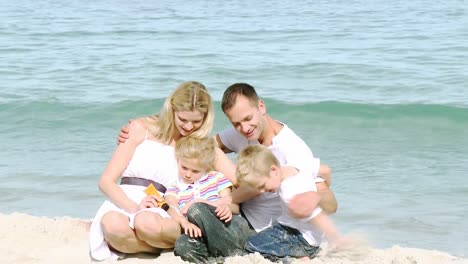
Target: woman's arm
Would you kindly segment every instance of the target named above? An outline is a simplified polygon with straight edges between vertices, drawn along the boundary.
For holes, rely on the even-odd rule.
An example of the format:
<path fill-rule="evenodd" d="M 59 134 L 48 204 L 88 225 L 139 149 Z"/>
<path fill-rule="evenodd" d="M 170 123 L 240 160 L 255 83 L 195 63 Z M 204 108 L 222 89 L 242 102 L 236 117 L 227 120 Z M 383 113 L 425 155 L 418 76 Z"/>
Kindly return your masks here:
<path fill-rule="evenodd" d="M 240 210 L 239 204 L 233 203 L 232 201 L 231 192 L 231 188 L 225 188 L 219 192 L 220 197 L 221 197 L 220 201 L 223 201 L 223 204 L 227 205 L 230 210 L 232 213 L 233 214 L 239 214 Z"/>
<path fill-rule="evenodd" d="M 129 212 L 135 212 L 139 210 L 139 205 L 134 202 L 127 197 L 123 190 L 119 187 L 117 182 L 131 159 L 136 148 L 144 139 L 146 129 L 144 129 L 142 134 L 140 122 L 133 122 L 129 127 L 129 133 L 133 137 L 124 143 L 119 144 L 112 157 L 101 176 L 99 183 L 99 189 L 113 202 L 121 208 Z"/>

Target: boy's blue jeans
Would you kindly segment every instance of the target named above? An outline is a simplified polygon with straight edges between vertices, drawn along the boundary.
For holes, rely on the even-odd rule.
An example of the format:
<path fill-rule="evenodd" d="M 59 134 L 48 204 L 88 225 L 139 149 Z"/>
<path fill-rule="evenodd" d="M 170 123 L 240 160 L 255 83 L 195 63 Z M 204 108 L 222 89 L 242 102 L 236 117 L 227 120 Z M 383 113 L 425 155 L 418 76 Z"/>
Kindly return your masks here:
<path fill-rule="evenodd" d="M 276 223 L 272 226 L 262 231 L 250 238 L 246 245 L 246 252 L 258 252 L 263 256 L 268 259 L 275 262 L 278 261 L 285 261 L 287 262 L 292 261 L 289 257 L 299 258 L 300 257 L 305 257 L 314 258 L 321 248 L 310 245 L 304 238 L 300 232 L 296 229 Z"/>
<path fill-rule="evenodd" d="M 215 207 L 204 203 L 195 203 L 189 209 L 187 215 L 188 221 L 198 226 L 202 232 L 202 238 L 192 238 L 184 234 L 179 237 L 175 243 L 174 254 L 181 257 L 185 261 L 196 263 L 203 263 L 221 261 L 225 257 L 236 255 L 242 255 L 246 253 L 244 248 L 247 241 L 255 232 L 249 228 L 247 221 L 239 215 L 233 215 L 233 218 L 227 223 L 221 220 L 216 216 Z"/>

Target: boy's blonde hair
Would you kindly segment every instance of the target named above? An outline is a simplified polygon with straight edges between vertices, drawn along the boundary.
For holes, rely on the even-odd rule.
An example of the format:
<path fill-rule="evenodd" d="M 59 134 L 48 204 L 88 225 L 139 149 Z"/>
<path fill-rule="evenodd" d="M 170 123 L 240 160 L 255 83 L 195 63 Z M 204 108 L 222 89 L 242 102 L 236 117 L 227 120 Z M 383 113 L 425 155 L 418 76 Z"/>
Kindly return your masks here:
<path fill-rule="evenodd" d="M 280 166 L 279 162 L 269 148 L 259 144 L 254 145 L 250 145 L 243 149 L 239 154 L 237 158 L 236 176 L 239 184 L 245 183 L 246 184 L 252 186 L 257 182 L 257 178 L 261 176 L 270 177 L 270 171 L 272 165 Z"/>
<path fill-rule="evenodd" d="M 175 156 L 177 160 L 181 158 L 197 159 L 201 165 L 208 171 L 214 170 L 215 163 L 216 157 L 216 147 L 214 139 L 208 137 L 202 138 L 197 138 L 190 136 L 179 139 L 176 143 L 175 148 Z"/>
<path fill-rule="evenodd" d="M 204 118 L 201 126 L 189 136 L 191 136 L 200 138 L 207 137 L 210 133 L 213 126 L 214 115 L 211 97 L 203 84 L 195 81 L 191 81 L 183 83 L 176 88 L 170 96 L 166 99 L 159 115 L 145 118 L 150 133 L 154 135 L 157 139 L 166 144 L 170 144 L 173 138 L 174 132 L 174 114 L 178 111 L 198 111 L 204 115 Z"/>

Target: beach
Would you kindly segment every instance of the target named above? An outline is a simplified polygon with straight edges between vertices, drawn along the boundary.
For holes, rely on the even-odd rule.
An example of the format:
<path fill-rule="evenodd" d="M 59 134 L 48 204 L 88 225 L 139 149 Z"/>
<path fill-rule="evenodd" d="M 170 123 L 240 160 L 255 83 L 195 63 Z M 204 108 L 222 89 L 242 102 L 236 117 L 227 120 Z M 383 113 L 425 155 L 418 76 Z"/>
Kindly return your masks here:
<path fill-rule="evenodd" d="M 53 218 L 33 216 L 21 213 L 0 214 L 0 263 L 30 264 L 35 263 L 63 263 L 72 264 L 99 263 L 91 261 L 88 251 L 88 231 L 90 220 L 67 217 L 59 217 Z M 457 264 L 468 263 L 468 259 L 458 258 L 443 252 L 412 248 L 401 247 L 396 245 L 386 249 L 377 249 L 365 244 L 349 250 L 340 252 L 327 250 L 325 245 L 318 257 L 309 261 L 293 261 L 299 263 L 327 263 L 331 264 L 368 263 L 397 264 L 401 263 L 414 264 L 418 263 L 431 264 L 441 264 L 446 263 Z M 121 260 L 99 262 L 103 263 L 118 263 L 125 264 L 148 263 L 186 263 L 169 251 L 163 251 L 160 256 L 146 254 L 130 255 Z M 230 257 L 226 259 L 224 263 L 238 264 L 257 263 L 255 264 L 272 263 L 257 254 L 249 254 L 251 255 Z"/>
<path fill-rule="evenodd" d="M 312 263 L 465 263 L 468 256 L 468 223 L 467 219 L 468 171 L 468 47 L 468 5 L 462 0 L 447 1 L 435 4 L 420 0 L 408 1 L 227 1 L 196 0 L 191 6 L 175 1 L 42 1 L 4 0 L 0 9 L 0 121 L 0 263 L 90 263 L 87 247 L 87 226 L 106 197 L 99 191 L 98 182 L 116 147 L 116 139 L 120 129 L 130 119 L 159 113 L 166 97 L 182 82 L 192 80 L 203 82 L 214 100 L 215 119 L 212 135 L 232 125 L 220 108 L 223 91 L 234 82 L 246 82 L 254 86 L 273 118 L 284 123 L 303 139 L 316 157 L 333 169 L 332 188 L 338 201 L 338 211 L 331 216 L 342 233 L 366 237 L 358 253 L 329 254 L 326 248 Z M 126 258 L 117 263 L 176 263 L 182 261 L 165 251 L 160 257 L 141 256 Z M 269 263 L 257 255 L 229 258 L 228 263 Z"/>

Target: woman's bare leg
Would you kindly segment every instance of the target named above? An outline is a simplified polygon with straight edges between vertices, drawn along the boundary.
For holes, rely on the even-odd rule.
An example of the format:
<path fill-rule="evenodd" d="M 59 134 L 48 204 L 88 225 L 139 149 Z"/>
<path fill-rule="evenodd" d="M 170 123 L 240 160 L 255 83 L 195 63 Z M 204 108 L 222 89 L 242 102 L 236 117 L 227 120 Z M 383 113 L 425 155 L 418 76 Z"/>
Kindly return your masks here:
<path fill-rule="evenodd" d="M 112 211 L 105 214 L 101 220 L 101 224 L 104 236 L 104 238 L 111 247 L 116 250 L 125 253 L 154 252 L 159 252 L 159 250 L 149 245 L 137 237 L 133 229 L 130 228 L 129 223 L 129 219 L 126 215 L 113 211 Z"/>
<path fill-rule="evenodd" d="M 163 249 L 174 248 L 175 242 L 180 235 L 180 225 L 176 221 L 171 218 L 163 218 L 158 214 L 151 212 L 145 211 L 147 212 L 141 212 L 136 215 L 134 224 L 137 237 L 148 244 L 154 247 Z"/>

